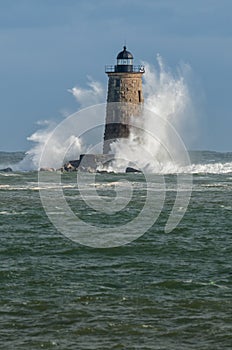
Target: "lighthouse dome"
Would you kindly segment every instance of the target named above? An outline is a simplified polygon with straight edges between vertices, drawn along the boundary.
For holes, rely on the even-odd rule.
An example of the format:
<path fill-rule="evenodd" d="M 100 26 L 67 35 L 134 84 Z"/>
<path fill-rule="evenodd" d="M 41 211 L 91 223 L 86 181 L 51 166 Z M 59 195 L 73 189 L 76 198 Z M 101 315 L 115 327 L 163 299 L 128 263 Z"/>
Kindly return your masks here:
<path fill-rule="evenodd" d="M 126 50 L 126 46 L 125 45 L 123 51 L 120 52 L 117 56 L 117 64 L 115 67 L 115 71 L 118 72 L 133 72 L 133 56 L 130 52 Z"/>
<path fill-rule="evenodd" d="M 122 51 L 118 54 L 117 59 L 133 59 L 133 55 L 128 51 L 127 52 L 126 46 L 124 46 L 123 51 Z"/>

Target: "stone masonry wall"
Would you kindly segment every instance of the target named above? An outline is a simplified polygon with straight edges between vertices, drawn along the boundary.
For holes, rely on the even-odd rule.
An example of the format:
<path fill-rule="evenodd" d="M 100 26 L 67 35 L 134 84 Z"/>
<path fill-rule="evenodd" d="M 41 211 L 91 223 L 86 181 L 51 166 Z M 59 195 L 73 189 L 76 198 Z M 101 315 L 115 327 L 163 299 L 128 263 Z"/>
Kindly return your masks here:
<path fill-rule="evenodd" d="M 117 138 L 128 137 L 130 132 L 128 124 L 130 124 L 130 118 L 133 114 L 133 116 L 140 115 L 140 111 L 141 105 L 144 102 L 142 90 L 142 73 L 108 73 L 109 78 L 108 85 L 107 107 L 106 116 L 106 122 L 104 138 L 104 147 L 103 152 L 107 154 L 110 150 L 110 143 L 116 140 Z"/>

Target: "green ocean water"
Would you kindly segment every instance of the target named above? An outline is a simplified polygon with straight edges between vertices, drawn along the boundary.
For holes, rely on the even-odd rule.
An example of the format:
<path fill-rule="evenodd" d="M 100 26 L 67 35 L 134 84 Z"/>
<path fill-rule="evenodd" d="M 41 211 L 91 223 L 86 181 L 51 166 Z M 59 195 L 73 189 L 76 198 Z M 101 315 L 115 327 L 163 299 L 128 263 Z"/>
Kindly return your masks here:
<path fill-rule="evenodd" d="M 173 206 L 176 196 L 176 174 L 165 175 L 166 191 L 165 202 L 160 216 L 148 231 L 139 238 L 128 244 L 113 248 L 92 248 L 72 241 L 57 231 L 48 218 L 41 203 L 37 172 L 24 172 L 0 173 L 0 236 L 1 240 L 0 253 L 0 350 L 14 350 L 60 349 L 64 350 L 149 349 L 181 349 L 218 350 L 232 348 L 232 193 L 232 155 L 223 153 L 201 152 L 192 155 L 192 160 L 196 165 L 192 167 L 193 179 L 193 189 L 187 212 L 177 227 L 171 233 L 165 233 L 164 228 Z M 118 213 L 114 225 L 118 224 L 118 233 L 123 230 L 120 225 L 133 219 L 143 207 L 145 194 L 144 187 L 144 177 L 140 174 L 99 174 L 96 181 L 108 185 L 100 187 L 99 195 L 107 197 L 114 196 L 114 184 L 126 180 L 133 184 L 134 193 L 128 207 Z M 65 196 L 72 210 L 84 220 L 103 227 L 107 226 L 106 216 L 97 214 L 89 209 L 80 196 L 75 173 L 62 175 Z M 7 164 L 6 156 L 1 163 Z M 152 188 L 152 180 L 148 187 Z"/>

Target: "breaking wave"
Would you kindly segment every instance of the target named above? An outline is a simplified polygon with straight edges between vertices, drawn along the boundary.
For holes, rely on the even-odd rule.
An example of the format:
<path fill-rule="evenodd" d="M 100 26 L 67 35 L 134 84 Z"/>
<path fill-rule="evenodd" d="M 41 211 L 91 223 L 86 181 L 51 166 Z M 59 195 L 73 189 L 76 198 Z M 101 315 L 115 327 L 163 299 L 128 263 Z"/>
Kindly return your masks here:
<path fill-rule="evenodd" d="M 143 87 L 145 103 L 144 106 L 146 112 L 138 122 L 137 120 L 138 127 L 149 131 L 151 136 L 144 134 L 142 142 L 143 148 L 146 152 L 141 152 L 141 140 L 138 144 L 136 135 L 131 134 L 128 139 L 121 139 L 111 145 L 112 152 L 118 160 L 113 164 L 113 168 L 108 168 L 109 171 L 120 172 L 133 160 L 136 165 L 145 172 L 149 172 L 165 174 L 184 173 L 200 173 L 223 174 L 232 172 L 232 157 L 226 161 L 222 154 L 222 161 L 220 157 L 214 162 L 207 161 L 213 156 L 209 153 L 206 160 L 204 157 L 196 162 L 195 161 L 189 162 L 183 161 L 183 153 L 181 148 L 176 141 L 176 135 L 183 136 L 186 125 L 195 118 L 192 100 L 188 85 L 188 79 L 192 69 L 187 65 L 181 65 L 175 72 L 169 69 L 164 63 L 161 57 L 158 54 L 157 58 L 158 68 L 144 62 L 145 70 Z M 66 156 L 65 160 L 76 159 L 90 147 L 84 140 L 67 130 L 67 138 L 63 134 L 61 139 L 58 132 L 54 138 L 53 136 L 51 146 L 43 158 L 44 164 L 40 163 L 41 155 L 46 144 L 58 124 L 45 120 L 41 128 L 41 122 L 39 122 L 40 128 L 27 139 L 34 144 L 27 152 L 24 159 L 18 163 L 11 166 L 14 171 L 27 171 L 38 170 L 39 165 L 46 168 L 50 168 L 59 169 L 63 164 L 64 160 L 59 156 L 65 152 Z M 95 81 L 89 78 L 87 83 L 88 88 L 83 88 L 76 86 L 69 90 L 77 101 L 80 109 L 84 108 L 91 105 L 104 102 L 106 98 L 106 91 L 101 83 Z M 105 114 L 102 117 L 102 125 L 105 121 Z M 170 158 L 170 152 L 166 150 L 170 150 L 174 156 Z M 175 130 L 176 134 L 172 131 Z"/>

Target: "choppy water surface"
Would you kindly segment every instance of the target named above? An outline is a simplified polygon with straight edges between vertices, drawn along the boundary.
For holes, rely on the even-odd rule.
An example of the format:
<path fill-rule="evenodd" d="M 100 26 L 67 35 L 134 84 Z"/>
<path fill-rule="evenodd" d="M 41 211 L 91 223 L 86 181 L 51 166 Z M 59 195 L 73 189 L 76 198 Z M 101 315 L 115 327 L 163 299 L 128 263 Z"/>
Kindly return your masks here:
<path fill-rule="evenodd" d="M 1 239 L 0 254 L 1 258 L 0 273 L 0 349 L 42 349 L 108 349 L 231 349 L 232 339 L 232 226 L 231 222 L 232 206 L 232 172 L 226 171 L 221 173 L 194 173 L 193 178 L 193 190 L 188 210 L 178 227 L 169 234 L 164 233 L 164 227 L 172 208 L 175 197 L 175 175 L 165 175 L 167 189 L 164 207 L 158 220 L 146 234 L 129 244 L 120 247 L 103 249 L 86 247 L 69 240 L 56 230 L 47 217 L 41 204 L 36 172 L 0 174 L 0 207 Z M 130 207 L 118 214 L 117 221 L 133 218 L 143 204 L 143 179 L 141 174 L 115 175 L 102 174 L 97 177 L 99 194 L 105 196 L 113 196 L 113 186 L 101 186 L 102 182 L 112 183 L 126 179 L 134 184 L 134 194 L 130 203 Z M 91 221 L 91 211 L 87 210 L 78 193 L 76 178 L 76 174 L 66 174 L 63 178 L 65 196 L 72 209 L 86 220 Z M 224 158 L 215 160 L 228 165 L 232 161 Z M 105 225 L 104 216 L 99 216 L 98 225 Z"/>

